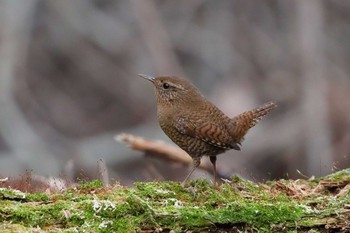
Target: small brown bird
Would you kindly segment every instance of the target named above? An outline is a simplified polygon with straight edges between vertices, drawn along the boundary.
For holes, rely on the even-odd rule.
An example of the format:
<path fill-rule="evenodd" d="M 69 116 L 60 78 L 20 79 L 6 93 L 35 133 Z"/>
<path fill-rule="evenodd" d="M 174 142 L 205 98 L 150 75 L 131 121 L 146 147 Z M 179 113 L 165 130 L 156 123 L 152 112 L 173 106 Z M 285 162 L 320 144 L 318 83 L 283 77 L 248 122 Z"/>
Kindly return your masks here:
<path fill-rule="evenodd" d="M 217 185 L 216 163 L 217 155 L 231 149 L 239 150 L 244 137 L 250 128 L 254 126 L 269 112 L 277 106 L 274 102 L 268 102 L 261 106 L 250 111 L 245 112 L 233 118 L 227 116 L 213 104 L 207 100 L 193 84 L 184 79 L 173 76 L 167 76 L 153 77 L 139 73 L 139 76 L 148 80 L 154 84 L 157 103 L 157 114 L 160 126 L 167 136 L 175 143 L 192 157 L 193 161 L 193 168 L 182 183 L 183 187 L 194 170 L 200 165 L 202 155 L 209 156 L 210 160 L 213 165 L 214 179 L 214 184 Z"/>

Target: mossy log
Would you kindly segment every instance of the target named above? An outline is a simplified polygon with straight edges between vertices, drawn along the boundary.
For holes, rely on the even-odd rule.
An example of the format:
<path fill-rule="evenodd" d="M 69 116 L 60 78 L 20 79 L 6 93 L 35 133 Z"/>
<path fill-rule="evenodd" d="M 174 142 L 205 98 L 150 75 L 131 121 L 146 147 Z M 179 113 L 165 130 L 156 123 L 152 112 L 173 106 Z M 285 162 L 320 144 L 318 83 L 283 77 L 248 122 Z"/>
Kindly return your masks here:
<path fill-rule="evenodd" d="M 50 194 L 38 193 L 31 194 L 5 188 L 0 188 L 0 232 L 350 232 L 350 168 L 319 179 L 301 180 L 285 180 L 271 181 L 264 183 L 256 183 L 236 177 L 226 181 L 219 187 L 215 187 L 204 180 L 191 181 L 184 189 L 178 182 L 145 182 L 135 183 L 135 187 L 131 188 L 118 185 L 104 187 L 100 181 L 87 182 L 59 193 Z"/>

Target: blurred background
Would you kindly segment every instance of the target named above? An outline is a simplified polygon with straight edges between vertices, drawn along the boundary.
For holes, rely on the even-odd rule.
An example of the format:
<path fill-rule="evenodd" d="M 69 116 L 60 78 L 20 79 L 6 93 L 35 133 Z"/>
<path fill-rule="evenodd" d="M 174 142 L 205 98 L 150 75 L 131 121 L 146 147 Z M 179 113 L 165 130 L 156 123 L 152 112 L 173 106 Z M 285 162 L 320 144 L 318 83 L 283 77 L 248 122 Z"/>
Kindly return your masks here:
<path fill-rule="evenodd" d="M 260 105 L 269 100 L 275 100 L 279 107 L 249 132 L 243 145 L 242 151 L 230 151 L 218 157 L 218 169 L 229 175 L 238 174 L 249 179 L 260 180 L 283 178 L 296 178 L 325 175 L 335 170 L 350 167 L 350 2 L 346 0 L 322 1 L 316 0 L 260 1 L 234 0 L 230 1 L 186 0 L 173 1 L 167 0 L 128 1 L 114 0 L 0 0 L 0 176 L 14 176 L 29 170 L 36 174 L 46 176 L 66 176 L 72 179 L 80 176 L 93 178 L 98 176 L 98 160 L 103 159 L 111 181 L 118 180 L 123 184 L 144 180 L 182 180 L 189 171 L 189 167 L 143 156 L 142 152 L 132 151 L 112 138 L 123 131 L 150 139 L 161 140 L 171 143 L 157 124 L 155 101 L 152 85 L 135 75 L 139 73 L 153 75 L 176 75 L 185 77 L 195 84 L 207 97 L 228 115 L 232 116 Z M 197 176 L 205 176 L 202 171 L 198 171 Z"/>

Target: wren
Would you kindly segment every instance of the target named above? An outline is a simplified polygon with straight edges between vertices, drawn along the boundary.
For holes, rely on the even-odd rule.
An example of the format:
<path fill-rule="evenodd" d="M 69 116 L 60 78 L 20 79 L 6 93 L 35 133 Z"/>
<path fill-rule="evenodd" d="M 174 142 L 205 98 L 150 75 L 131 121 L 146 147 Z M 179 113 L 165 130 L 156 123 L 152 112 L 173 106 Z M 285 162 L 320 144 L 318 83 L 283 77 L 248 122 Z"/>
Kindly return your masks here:
<path fill-rule="evenodd" d="M 254 126 L 268 113 L 277 106 L 274 102 L 268 102 L 257 108 L 240 114 L 232 118 L 227 116 L 213 104 L 205 98 L 195 86 L 187 80 L 173 76 L 167 76 L 153 77 L 139 73 L 139 76 L 152 82 L 155 88 L 155 92 L 157 104 L 157 113 L 159 124 L 162 129 L 169 138 L 192 157 L 193 161 L 193 167 L 181 185 L 184 186 L 186 182 L 193 172 L 200 164 L 202 156 L 209 156 L 213 166 L 214 180 L 214 184 L 217 185 L 216 160 L 216 156 L 230 149 L 241 150 L 241 145 L 248 130 Z"/>

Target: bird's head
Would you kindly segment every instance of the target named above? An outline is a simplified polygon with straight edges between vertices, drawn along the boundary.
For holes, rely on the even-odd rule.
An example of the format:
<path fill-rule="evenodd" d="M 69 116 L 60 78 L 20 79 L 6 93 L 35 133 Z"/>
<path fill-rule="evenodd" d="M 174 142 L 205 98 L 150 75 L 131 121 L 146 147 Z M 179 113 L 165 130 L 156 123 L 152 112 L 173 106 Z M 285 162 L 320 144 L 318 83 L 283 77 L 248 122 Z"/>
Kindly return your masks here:
<path fill-rule="evenodd" d="M 200 100 L 204 97 L 202 95 L 199 91 L 193 84 L 186 80 L 175 76 L 164 76 L 154 77 L 142 74 L 139 74 L 139 76 L 143 78 L 152 82 L 155 88 L 155 94 L 157 99 L 157 103 L 163 105 L 186 104 Z"/>

